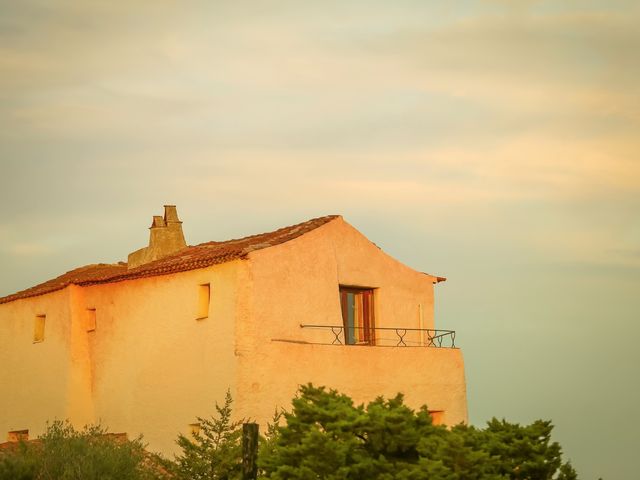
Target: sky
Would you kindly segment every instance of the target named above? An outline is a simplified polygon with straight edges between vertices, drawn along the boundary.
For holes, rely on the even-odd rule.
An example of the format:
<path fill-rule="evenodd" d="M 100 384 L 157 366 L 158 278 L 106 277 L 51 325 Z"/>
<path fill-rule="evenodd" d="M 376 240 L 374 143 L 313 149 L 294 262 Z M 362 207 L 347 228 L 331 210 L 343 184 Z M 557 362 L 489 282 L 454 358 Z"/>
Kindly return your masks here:
<path fill-rule="evenodd" d="M 555 423 L 554 435 L 582 478 L 627 479 L 637 477 L 636 456 L 640 426 L 640 348 L 640 129 L 640 7 L 633 1 L 373 1 L 92 1 L 0 1 L 0 295 L 11 294 L 84 264 L 125 260 L 128 253 L 146 245 L 151 217 L 162 213 L 162 204 L 177 204 L 188 243 L 237 238 L 329 214 L 340 214 L 389 254 L 416 269 L 449 278 L 436 287 L 436 326 L 455 330 L 465 357 L 470 421 L 479 426 L 494 416 L 525 423 L 542 417 Z"/>

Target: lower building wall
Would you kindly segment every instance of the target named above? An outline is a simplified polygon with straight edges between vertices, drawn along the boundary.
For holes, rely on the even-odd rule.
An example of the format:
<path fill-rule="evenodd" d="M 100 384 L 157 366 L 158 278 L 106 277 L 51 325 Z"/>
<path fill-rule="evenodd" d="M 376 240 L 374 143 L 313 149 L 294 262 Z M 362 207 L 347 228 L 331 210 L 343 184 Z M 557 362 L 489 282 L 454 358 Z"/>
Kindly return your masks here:
<path fill-rule="evenodd" d="M 426 404 L 429 410 L 443 411 L 441 422 L 450 425 L 468 422 L 463 358 L 460 349 L 424 347 L 384 347 L 317 345 L 273 341 L 252 352 L 246 352 L 239 358 L 237 412 L 240 417 L 255 419 L 264 426 L 273 416 L 275 406 L 287 409 L 299 386 L 310 382 L 317 386 L 324 386 L 335 389 L 350 396 L 357 403 L 366 403 L 381 395 L 387 398 L 403 392 L 407 405 L 416 409 Z"/>
<path fill-rule="evenodd" d="M 70 373 L 71 369 L 69 291 L 61 290 L 47 295 L 23 299 L 0 305 L 0 442 L 5 441 L 9 431 L 28 429 L 30 438 L 34 438 L 43 433 L 47 421 L 69 417 L 68 404 Z M 34 341 L 34 330 L 35 318 L 40 315 L 44 315 L 44 336 L 41 341 Z"/>

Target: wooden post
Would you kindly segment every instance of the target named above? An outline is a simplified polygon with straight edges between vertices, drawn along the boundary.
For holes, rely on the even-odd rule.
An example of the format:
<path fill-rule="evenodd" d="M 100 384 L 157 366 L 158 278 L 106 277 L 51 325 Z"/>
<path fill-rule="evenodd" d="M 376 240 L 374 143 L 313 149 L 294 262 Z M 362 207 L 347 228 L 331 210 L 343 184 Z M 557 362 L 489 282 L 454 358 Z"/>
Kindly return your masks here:
<path fill-rule="evenodd" d="M 242 440 L 242 480 L 256 480 L 257 476 L 257 465 L 258 437 L 259 425 L 256 423 L 243 423 Z"/>

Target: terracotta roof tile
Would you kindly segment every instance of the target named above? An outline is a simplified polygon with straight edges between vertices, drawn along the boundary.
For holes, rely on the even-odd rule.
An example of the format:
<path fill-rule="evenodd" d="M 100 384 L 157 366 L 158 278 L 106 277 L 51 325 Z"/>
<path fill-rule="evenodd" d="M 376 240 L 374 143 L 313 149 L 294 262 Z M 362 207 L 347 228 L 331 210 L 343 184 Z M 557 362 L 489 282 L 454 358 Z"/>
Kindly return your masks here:
<path fill-rule="evenodd" d="M 193 246 L 189 246 L 167 257 L 131 269 L 127 269 L 127 264 L 123 262 L 116 264 L 92 264 L 72 270 L 56 278 L 17 293 L 0 298 L 0 304 L 9 302 L 19 299 L 37 296 L 63 289 L 69 285 L 76 285 L 85 286 L 103 283 L 110 283 L 132 279 L 156 276 L 203 268 L 216 264 L 224 263 L 236 259 L 246 258 L 250 252 L 280 244 L 294 239 L 335 219 L 337 214 L 313 219 L 296 225 L 285 227 L 275 231 L 222 242 L 209 242 Z"/>

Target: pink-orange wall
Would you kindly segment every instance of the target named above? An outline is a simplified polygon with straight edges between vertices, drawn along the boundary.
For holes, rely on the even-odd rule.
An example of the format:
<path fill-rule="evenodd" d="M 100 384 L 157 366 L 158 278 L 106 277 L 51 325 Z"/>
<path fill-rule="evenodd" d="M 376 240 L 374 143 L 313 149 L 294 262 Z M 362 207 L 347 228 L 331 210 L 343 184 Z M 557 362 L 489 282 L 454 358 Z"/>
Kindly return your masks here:
<path fill-rule="evenodd" d="M 376 326 L 420 328 L 420 311 L 424 328 L 434 328 L 433 309 L 433 285 L 436 278 L 410 269 L 387 255 L 351 226 L 339 218 L 299 238 L 274 247 L 253 252 L 250 256 L 250 279 L 244 284 L 251 287 L 243 297 L 246 302 L 246 314 L 238 319 L 237 335 L 239 368 L 238 372 L 239 412 L 243 416 L 263 420 L 272 416 L 275 405 L 287 407 L 299 384 L 310 382 L 335 388 L 352 396 L 358 402 L 370 400 L 381 394 L 392 396 L 399 392 L 404 393 L 410 405 L 416 408 L 426 403 L 432 410 L 445 410 L 445 422 L 452 424 L 467 421 L 466 392 L 462 354 L 458 349 L 440 349 L 420 347 L 417 333 L 406 335 L 407 342 L 414 347 L 312 345 L 315 343 L 330 343 L 335 337 L 326 329 L 301 329 L 299 324 L 342 325 L 339 295 L 339 284 L 375 288 Z M 395 332 L 377 332 L 379 337 L 389 338 L 387 344 L 397 344 Z"/>

